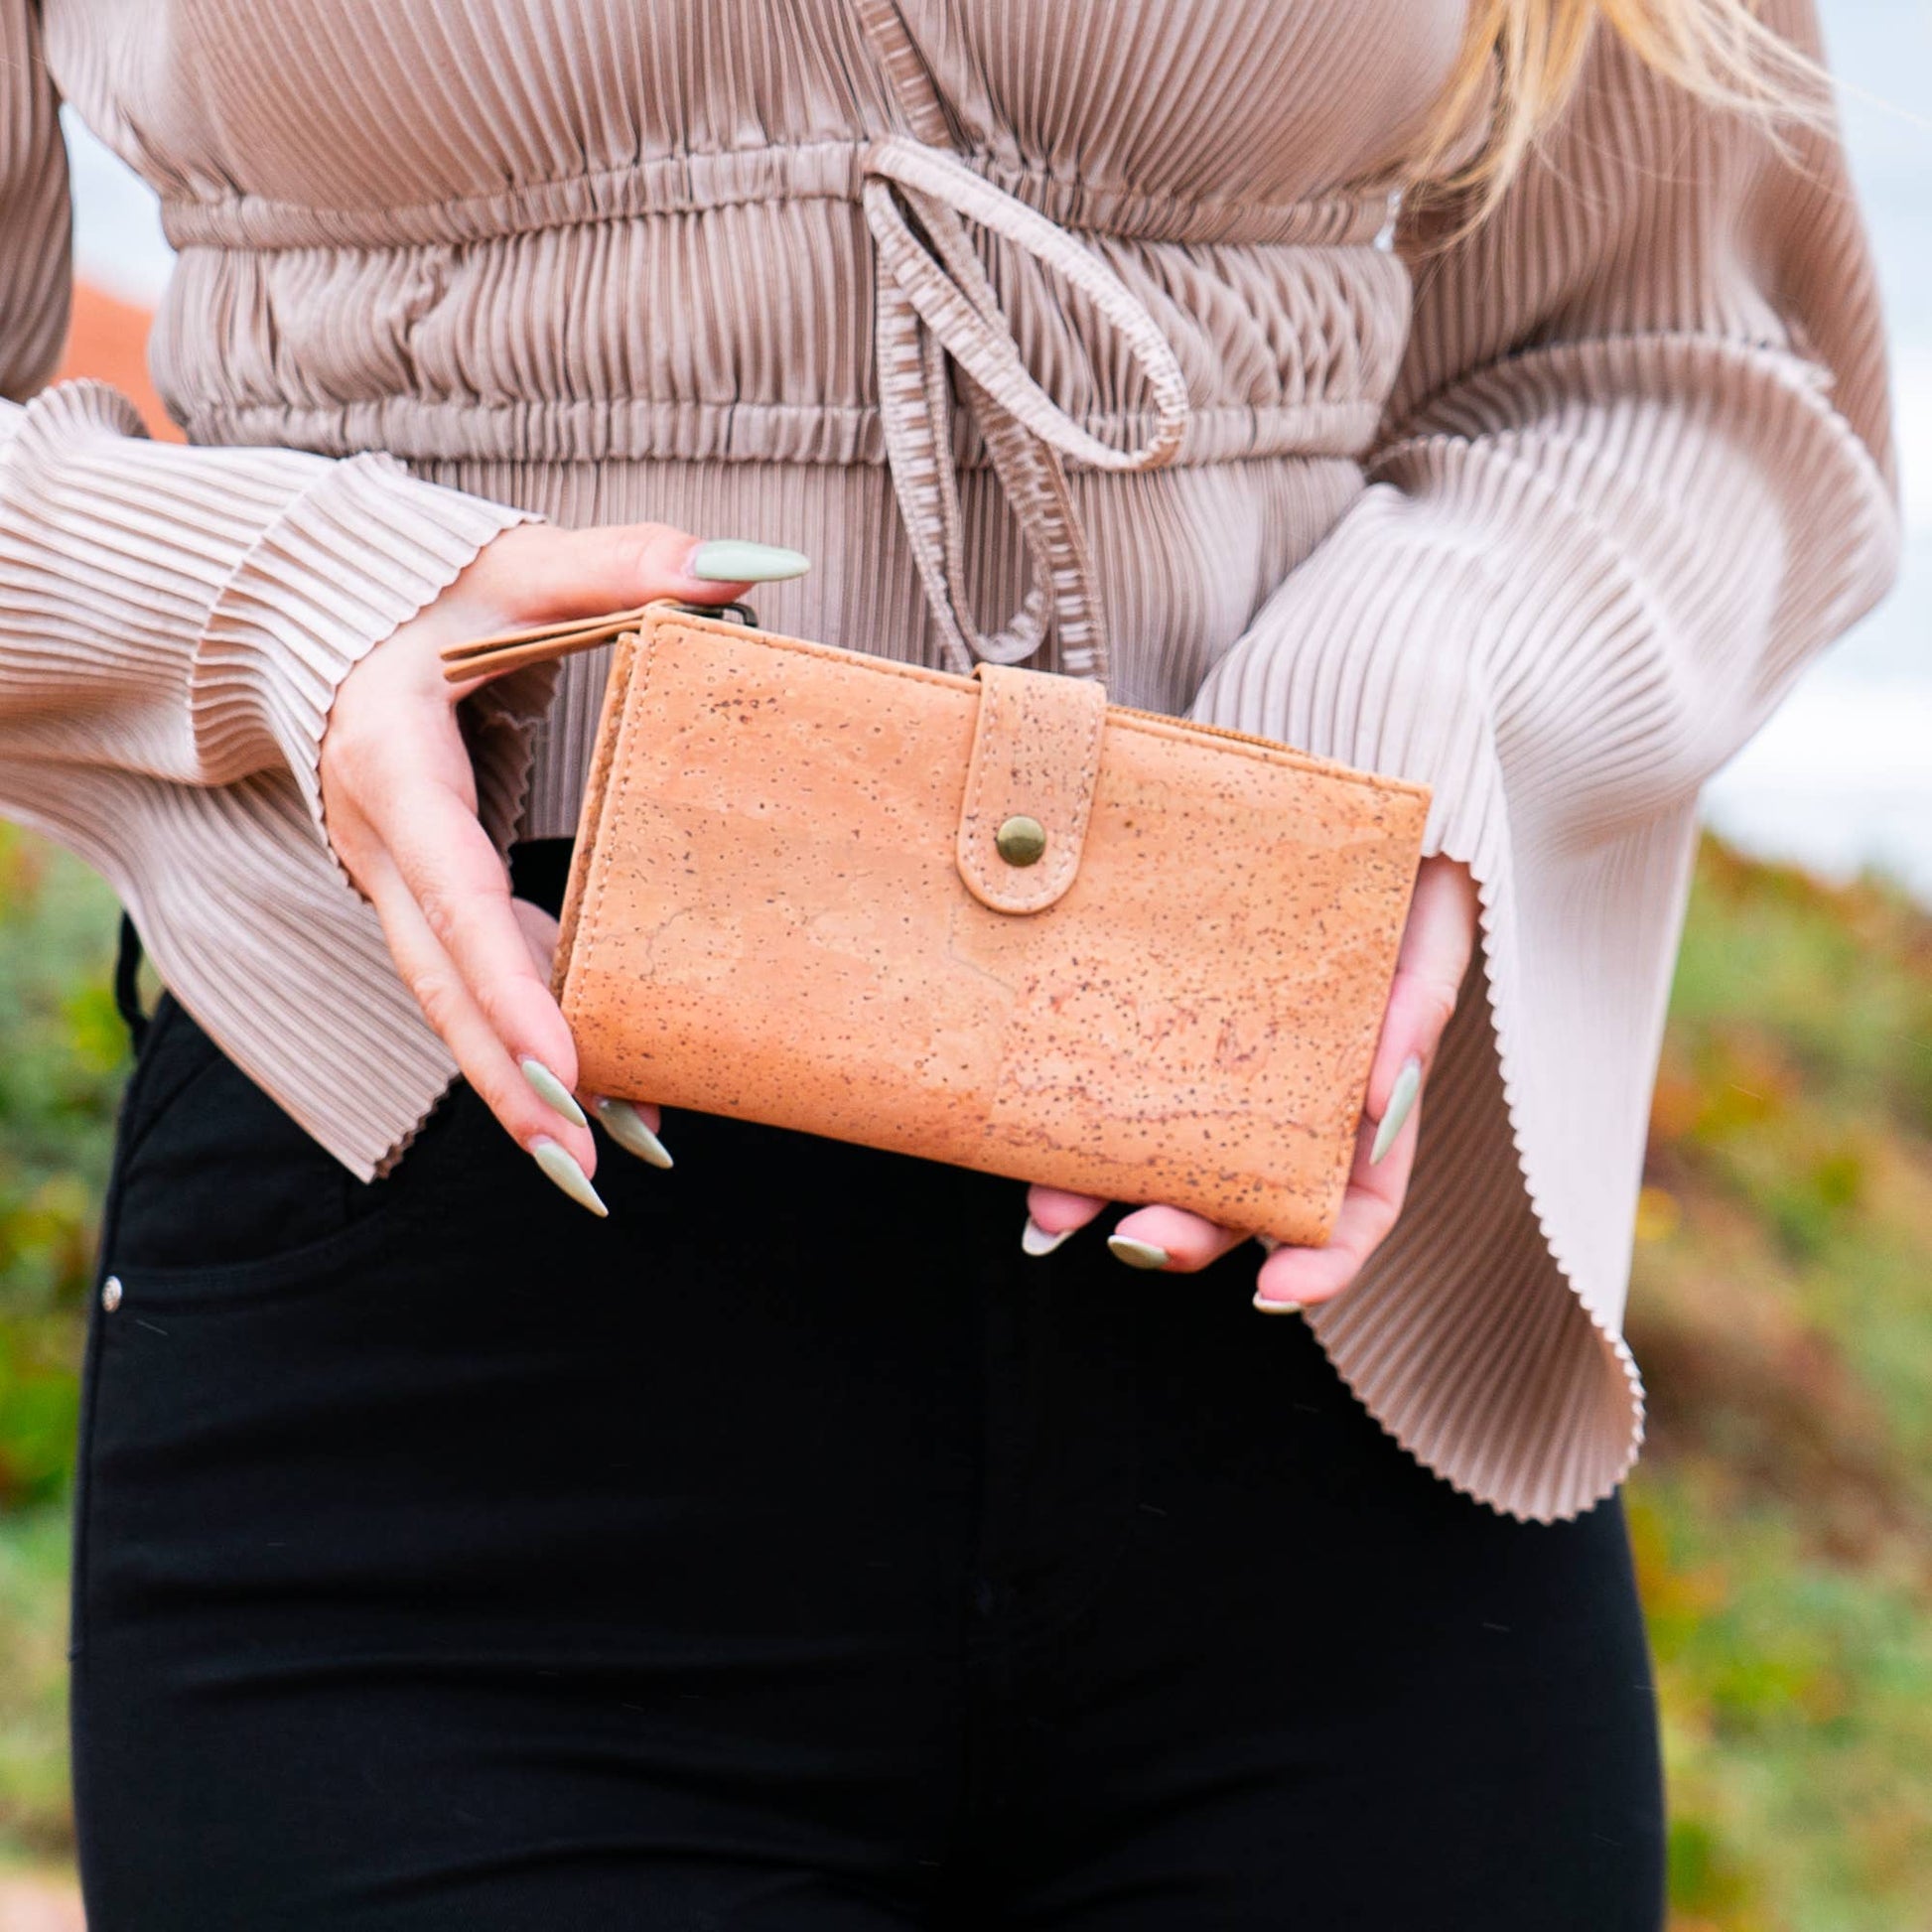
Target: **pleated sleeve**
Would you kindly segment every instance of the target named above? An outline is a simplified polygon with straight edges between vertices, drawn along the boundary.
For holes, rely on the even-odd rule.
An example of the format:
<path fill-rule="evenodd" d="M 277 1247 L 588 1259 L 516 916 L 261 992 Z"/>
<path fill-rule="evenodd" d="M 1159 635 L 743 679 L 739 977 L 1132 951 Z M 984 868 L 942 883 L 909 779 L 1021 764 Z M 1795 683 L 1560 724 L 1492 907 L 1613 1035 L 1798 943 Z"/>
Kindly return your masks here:
<path fill-rule="evenodd" d="M 1867 245 L 1838 144 L 1828 133 L 1799 132 L 1781 149 L 1746 120 L 1704 106 L 1647 71 L 1604 30 L 1571 108 L 1488 220 L 1461 238 L 1413 222 L 1398 237 L 1417 285 L 1412 338 L 1370 467 L 1371 484 L 1321 546 L 1276 590 L 1201 687 L 1192 714 L 1434 784 L 1427 849 L 1468 862 L 1481 888 L 1481 956 L 1426 1094 L 1418 1170 L 1402 1223 L 1358 1284 L 1314 1318 L 1316 1332 L 1369 1408 L 1423 1462 L 1499 1509 L 1539 1519 L 1572 1515 L 1610 1492 L 1637 1453 L 1643 1389 L 1620 1333 L 1649 1101 L 1693 851 L 1699 787 L 1759 727 L 1805 665 L 1879 598 L 1895 570 L 1898 530 L 1881 325 Z M 1815 50 L 1809 8 L 1779 0 L 1770 23 Z M 1519 1176 L 1507 1190 L 1471 1182 L 1495 1171 Z"/>
<path fill-rule="evenodd" d="M 335 863 L 322 829 L 317 774 L 321 739 L 335 691 L 359 657 L 432 601 L 518 512 L 418 481 L 384 455 L 333 460 L 286 449 L 190 449 L 151 442 L 131 402 L 102 383 L 43 387 L 65 338 L 69 292 L 69 213 L 65 150 L 30 0 L 0 0 L 0 812 L 43 829 L 95 865 L 122 894 L 167 983 L 240 1064 L 357 1173 L 371 1173 L 394 1150 L 398 1109 L 426 1110 L 453 1070 L 387 965 L 373 917 Z M 510 833 L 534 719 L 497 700 L 480 721 L 480 790 L 500 844 Z M 317 1038 L 347 961 L 379 988 L 374 1011 L 340 1062 Z"/>

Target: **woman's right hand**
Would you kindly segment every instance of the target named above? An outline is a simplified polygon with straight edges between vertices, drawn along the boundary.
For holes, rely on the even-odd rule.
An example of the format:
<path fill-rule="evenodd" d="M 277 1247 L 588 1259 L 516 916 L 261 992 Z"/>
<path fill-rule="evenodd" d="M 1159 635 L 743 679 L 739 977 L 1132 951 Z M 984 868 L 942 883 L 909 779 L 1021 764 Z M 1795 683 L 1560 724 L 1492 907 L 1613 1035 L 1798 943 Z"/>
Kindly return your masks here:
<path fill-rule="evenodd" d="M 505 866 L 477 816 L 477 786 L 455 706 L 486 679 L 452 685 L 443 677 L 442 649 L 507 628 L 630 609 L 656 598 L 723 604 L 758 582 L 796 576 L 809 566 L 798 553 L 746 542 L 701 543 L 687 533 L 652 523 L 569 531 L 528 523 L 496 536 L 438 599 L 361 659 L 337 692 L 321 746 L 320 778 L 326 832 L 345 869 L 374 906 L 396 964 L 428 1020 L 495 1118 L 563 1190 L 598 1214 L 606 1210 L 590 1181 L 597 1156 L 583 1111 L 571 1097 L 578 1078 L 574 1043 L 548 984 L 557 923 L 538 906 L 513 898 Z M 606 1128 L 633 1151 L 667 1166 L 655 1139 L 656 1109 L 598 1103 Z"/>

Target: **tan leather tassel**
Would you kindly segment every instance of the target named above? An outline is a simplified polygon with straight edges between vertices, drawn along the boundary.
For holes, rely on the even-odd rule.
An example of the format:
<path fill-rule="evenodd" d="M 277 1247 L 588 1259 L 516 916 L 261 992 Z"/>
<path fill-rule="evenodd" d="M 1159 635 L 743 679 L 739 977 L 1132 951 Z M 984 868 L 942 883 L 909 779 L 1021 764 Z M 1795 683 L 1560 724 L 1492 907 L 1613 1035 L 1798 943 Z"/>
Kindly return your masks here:
<path fill-rule="evenodd" d="M 466 683 L 482 675 L 494 675 L 597 647 L 639 628 L 652 606 L 644 606 L 586 619 L 569 620 L 506 631 L 445 647 L 439 654 L 448 683 Z M 663 610 L 731 618 L 739 623 L 756 627 L 757 616 L 749 606 L 739 602 L 700 607 L 665 599 Z"/>
<path fill-rule="evenodd" d="M 445 647 L 440 653 L 446 681 L 462 684 L 482 675 L 491 675 L 545 661 L 610 642 L 625 631 L 637 628 L 648 607 L 515 629 Z"/>

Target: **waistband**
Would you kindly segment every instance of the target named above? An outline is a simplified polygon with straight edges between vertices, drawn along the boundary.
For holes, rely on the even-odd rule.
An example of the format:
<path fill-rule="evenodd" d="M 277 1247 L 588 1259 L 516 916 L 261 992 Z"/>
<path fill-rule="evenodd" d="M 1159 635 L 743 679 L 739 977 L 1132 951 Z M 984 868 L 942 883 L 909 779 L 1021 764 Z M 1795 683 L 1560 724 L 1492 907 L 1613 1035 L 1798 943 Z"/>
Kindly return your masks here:
<path fill-rule="evenodd" d="M 385 248 L 486 242 L 550 229 L 776 203 L 862 202 L 878 140 L 845 137 L 644 158 L 621 168 L 588 171 L 555 181 L 515 184 L 481 195 L 400 207 L 327 207 L 241 193 L 216 200 L 165 200 L 161 210 L 164 232 L 177 251 L 200 247 L 269 253 L 318 248 Z M 1073 179 L 976 153 L 971 169 L 980 179 L 1055 223 L 1085 233 L 1140 241 L 1239 245 L 1348 246 L 1371 244 L 1388 221 L 1392 207 L 1387 193 L 1343 194 L 1283 203 L 1191 199 Z"/>

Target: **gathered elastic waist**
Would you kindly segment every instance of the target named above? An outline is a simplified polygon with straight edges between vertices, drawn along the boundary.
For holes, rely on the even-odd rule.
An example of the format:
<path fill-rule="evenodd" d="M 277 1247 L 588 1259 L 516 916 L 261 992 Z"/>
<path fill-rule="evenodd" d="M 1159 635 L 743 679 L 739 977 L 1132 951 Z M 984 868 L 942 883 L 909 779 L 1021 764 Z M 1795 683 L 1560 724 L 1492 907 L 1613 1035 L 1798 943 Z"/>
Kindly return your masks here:
<path fill-rule="evenodd" d="M 623 168 L 589 171 L 556 181 L 513 184 L 488 194 L 401 207 L 318 207 L 251 195 L 165 202 L 162 210 L 165 233 L 177 250 L 202 247 L 271 251 L 337 247 L 381 248 L 483 242 L 549 229 L 784 202 L 861 202 L 874 141 L 859 137 L 647 157 Z M 1335 195 L 1288 203 L 1183 198 L 1052 175 L 975 155 L 974 172 L 1062 227 L 1125 239 L 1206 244 L 1346 246 L 1371 243 L 1390 218 L 1387 194 Z"/>
<path fill-rule="evenodd" d="M 155 364 L 162 390 L 198 442 L 292 445 L 336 456 L 377 448 L 416 463 L 602 464 L 631 460 L 886 466 L 943 656 L 955 668 L 1032 659 L 1052 635 L 1063 670 L 1105 678 L 1111 621 L 1069 472 L 1131 473 L 1266 457 L 1356 458 L 1368 447 L 1400 356 L 1407 278 L 1376 240 L 1389 212 L 1386 196 L 1341 197 L 1288 207 L 1175 201 L 1010 169 L 902 129 L 874 139 L 677 157 L 432 207 L 328 210 L 242 198 L 171 207 L 168 230 L 183 252 Z M 959 472 L 990 468 L 1023 537 L 1027 576 L 1019 603 L 983 625 L 965 592 Z M 914 92 L 907 120 L 928 135 L 939 116 Z"/>
<path fill-rule="evenodd" d="M 883 414 L 877 403 L 787 403 L 601 397 L 496 401 L 403 394 L 341 402 L 200 400 L 172 403 L 193 443 L 288 447 L 339 457 L 379 449 L 416 464 L 483 461 L 547 465 L 634 462 L 744 463 L 839 467 L 884 465 L 888 457 Z M 1268 457 L 1355 457 L 1367 448 L 1380 417 L 1379 401 L 1320 398 L 1263 406 L 1224 405 L 1193 409 L 1170 467 L 1221 464 Z M 1131 446 L 1144 441 L 1153 424 L 1146 413 L 1079 411 L 1072 419 L 1094 438 Z M 962 407 L 950 411 L 955 460 L 962 469 L 985 469 L 991 462 L 976 419 Z"/>

